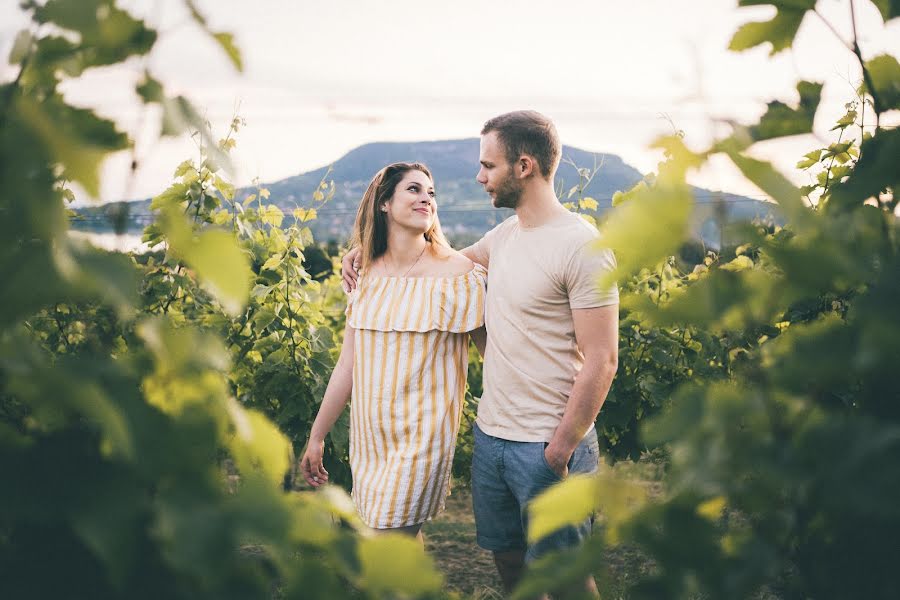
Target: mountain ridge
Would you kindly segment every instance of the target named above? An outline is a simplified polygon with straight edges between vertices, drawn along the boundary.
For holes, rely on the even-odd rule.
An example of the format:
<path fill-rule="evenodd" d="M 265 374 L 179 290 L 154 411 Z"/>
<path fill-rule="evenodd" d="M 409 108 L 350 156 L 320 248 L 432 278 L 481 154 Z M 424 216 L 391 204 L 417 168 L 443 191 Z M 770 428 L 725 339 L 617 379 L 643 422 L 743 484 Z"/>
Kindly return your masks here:
<path fill-rule="evenodd" d="M 288 213 L 298 206 L 306 208 L 316 206 L 319 218 L 309 223 L 317 240 L 343 242 L 350 232 L 359 202 L 372 176 L 382 167 L 393 162 L 422 162 L 428 166 L 434 177 L 442 226 L 449 237 L 466 242 L 473 241 L 511 214 L 509 209 L 494 209 L 482 188 L 475 180 L 479 165 L 479 138 L 473 138 L 410 142 L 372 142 L 356 147 L 328 165 L 261 185 L 270 191 L 269 201 Z M 643 174 L 614 154 L 594 153 L 564 144 L 561 163 L 555 179 L 560 198 L 565 201 L 568 189 L 580 182 L 577 168 L 593 170 L 597 165 L 597 172 L 583 193 L 598 200 L 598 215 L 609 210 L 613 193 L 627 190 L 643 179 Z M 697 204 L 693 221 L 694 232 L 705 239 L 709 237 L 709 220 L 734 220 L 772 212 L 773 205 L 737 195 L 694 188 L 698 195 L 722 198 L 720 206 L 714 210 L 715 204 Z M 128 203 L 116 203 L 118 212 L 125 211 L 124 226 L 126 231 L 135 233 L 152 220 L 147 199 Z M 73 222 L 73 229 L 111 231 L 114 225 L 104 222 L 103 215 L 115 212 L 109 206 L 75 209 L 85 220 Z M 323 206 L 313 200 L 313 194 L 326 174 L 335 182 L 335 197 Z M 247 187 L 237 191 L 236 198 L 241 199 L 254 192 L 255 188 Z"/>

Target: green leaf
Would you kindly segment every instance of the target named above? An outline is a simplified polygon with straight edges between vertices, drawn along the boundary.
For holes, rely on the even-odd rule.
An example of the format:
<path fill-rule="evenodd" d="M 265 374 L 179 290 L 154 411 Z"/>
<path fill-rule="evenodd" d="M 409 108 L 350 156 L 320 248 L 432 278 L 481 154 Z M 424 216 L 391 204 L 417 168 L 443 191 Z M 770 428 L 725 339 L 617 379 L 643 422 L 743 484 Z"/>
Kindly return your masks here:
<path fill-rule="evenodd" d="M 773 1 L 741 0 L 740 5 L 744 6 L 764 4 L 769 5 L 775 5 L 777 12 L 772 20 L 765 22 L 753 22 L 745 24 L 734 34 L 729 45 L 729 50 L 736 51 L 746 50 L 768 42 L 773 45 L 769 55 L 773 55 L 791 46 L 807 11 L 815 8 L 815 0 L 796 0 L 777 4 Z"/>
<path fill-rule="evenodd" d="M 533 500 L 528 507 L 529 516 L 527 533 L 529 544 L 533 544 L 563 527 L 580 523 L 593 514 L 597 503 L 597 481 L 595 477 L 586 475 L 574 475 L 553 486 Z"/>
<path fill-rule="evenodd" d="M 624 192 L 620 191 L 616 191 L 613 195 L 612 200 L 612 206 L 616 207 L 632 198 L 642 191 L 645 191 L 648 187 L 646 181 L 640 181 L 629 190 Z"/>
<path fill-rule="evenodd" d="M 198 25 L 217 42 L 226 53 L 232 63 L 238 71 L 243 71 L 243 66 L 242 59 L 239 50 L 235 44 L 232 33 L 223 32 L 212 32 L 209 28 L 207 20 L 198 7 L 194 0 L 185 0 L 185 3 L 189 10 L 191 16 Z"/>
<path fill-rule="evenodd" d="M 138 288 L 140 276 L 133 262 L 129 257 L 119 253 L 109 252 L 95 248 L 85 241 L 73 239 L 67 237 L 57 243 L 54 249 L 54 259 L 61 275 L 80 293 L 99 298 L 115 308 L 123 318 L 131 318 L 138 302 Z"/>
<path fill-rule="evenodd" d="M 280 266 L 284 259 L 284 256 L 280 254 L 276 254 L 265 261 L 265 262 L 262 266 L 262 270 L 276 270 Z"/>
<path fill-rule="evenodd" d="M 136 87 L 136 91 L 145 104 L 152 103 L 159 103 L 163 101 L 165 97 L 163 85 L 149 74 L 149 72 L 145 71 L 141 80 Z"/>
<path fill-rule="evenodd" d="M 873 2 L 877 7 L 881 14 L 883 19 L 885 22 L 897 17 L 900 16 L 900 0 L 873 0 Z"/>
<path fill-rule="evenodd" d="M 302 222 L 313 220 L 317 218 L 317 212 L 315 208 L 306 209 L 300 208 L 296 208 L 293 212 L 293 216 L 297 219 Z"/>
<path fill-rule="evenodd" d="M 234 42 L 233 34 L 224 32 L 212 34 L 214 39 L 215 39 L 227 54 L 232 63 L 238 71 L 243 71 L 243 65 L 240 52 Z"/>
<path fill-rule="evenodd" d="M 720 268 L 725 270 L 734 271 L 741 271 L 747 269 L 753 268 L 754 264 L 752 260 L 748 256 L 740 255 L 728 263 L 724 264 Z"/>
<path fill-rule="evenodd" d="M 596 211 L 598 207 L 598 202 L 593 198 L 589 197 L 585 197 L 579 201 L 579 205 L 582 210 L 591 210 Z"/>
<path fill-rule="evenodd" d="M 792 108 L 779 101 L 770 102 L 766 111 L 758 124 L 750 128 L 750 133 L 754 140 L 759 141 L 808 133 L 812 131 L 813 122 L 817 108 L 821 98 L 822 84 L 805 81 L 800 81 L 797 86 L 800 99 L 798 108 Z"/>
<path fill-rule="evenodd" d="M 844 129 L 855 124 L 858 114 L 856 110 L 849 110 L 846 114 L 837 121 L 835 126 L 831 128 L 831 132 L 832 131 L 840 129 Z"/>
<path fill-rule="evenodd" d="M 162 212 L 160 223 L 168 238 L 172 252 L 191 267 L 204 285 L 217 299 L 226 311 L 233 316 L 240 314 L 248 299 L 252 276 L 247 255 L 242 251 L 231 233 L 220 230 L 207 230 L 195 236 L 188 222 L 176 206 L 169 205 Z"/>
<path fill-rule="evenodd" d="M 77 52 L 70 57 L 68 73 L 73 76 L 80 75 L 87 67 L 107 65 L 118 63 L 135 54 L 139 55 L 146 54 L 153 46 L 157 38 L 156 32 L 146 27 L 143 21 L 137 20 L 108 0 L 51 0 L 36 8 L 34 14 L 35 20 L 41 23 L 52 23 L 64 29 L 75 32 L 79 35 L 80 41 Z"/>
<path fill-rule="evenodd" d="M 30 30 L 22 30 L 17 35 L 13 44 L 8 60 L 11 65 L 18 64 L 22 61 L 31 49 L 34 40 Z"/>
<path fill-rule="evenodd" d="M 280 484 L 289 468 L 290 446 L 286 437 L 262 414 L 254 410 L 247 410 L 231 397 L 228 402 L 228 411 L 234 427 L 234 434 L 229 445 L 241 474 L 246 477 L 253 471 L 261 472 L 271 484 Z"/>
<path fill-rule="evenodd" d="M 18 96 L 15 105 L 15 111 L 49 151 L 56 162 L 63 166 L 66 177 L 81 184 L 90 195 L 96 197 L 99 193 L 99 168 L 102 161 L 110 152 L 126 148 L 129 144 L 128 137 L 117 131 L 114 123 L 99 118 L 89 110 L 70 107 L 56 94 L 39 103 Z"/>
<path fill-rule="evenodd" d="M 601 238 L 597 244 L 612 249 L 615 253 L 618 264 L 616 271 L 603 278 L 599 285 L 608 286 L 618 278 L 636 273 L 642 268 L 654 265 L 660 260 L 674 253 L 687 237 L 689 218 L 693 204 L 688 186 L 641 188 L 630 199 L 611 210 L 601 228 Z"/>
<path fill-rule="evenodd" d="M 221 303 L 226 311 L 233 316 L 239 315 L 247 301 L 251 284 L 251 273 L 247 256 L 240 248 L 231 234 L 226 232 L 213 230 L 202 233 L 182 257 L 195 270 L 200 278 Z"/>
<path fill-rule="evenodd" d="M 878 130 L 875 136 L 863 142 L 859 159 L 847 180 L 833 188 L 830 204 L 839 207 L 849 207 L 863 203 L 867 199 L 875 196 L 883 190 L 900 185 L 900 171 L 897 167 L 897 158 L 900 154 L 900 129 Z"/>
<path fill-rule="evenodd" d="M 698 168 L 703 164 L 705 157 L 690 150 L 686 146 L 681 135 L 667 135 L 657 139 L 651 144 L 651 148 L 658 148 L 664 151 L 666 158 L 659 166 L 655 185 L 674 185 L 679 186 L 683 184 L 688 170 Z M 639 188 L 640 184 L 634 188 Z"/>
<path fill-rule="evenodd" d="M 192 18 L 197 22 L 197 24 L 206 29 L 207 23 L 206 19 L 203 15 L 199 10 L 194 0 L 185 0 L 185 3 L 188 8 Z"/>
<path fill-rule="evenodd" d="M 163 209 L 172 206 L 176 206 L 187 200 L 187 194 L 189 189 L 189 185 L 185 183 L 175 183 L 166 190 L 151 200 L 150 208 L 154 211 Z"/>
<path fill-rule="evenodd" d="M 802 160 L 797 163 L 796 168 L 801 169 L 806 169 L 818 163 L 823 152 L 824 151 L 820 149 L 808 153 L 804 155 L 805 160 Z"/>
<path fill-rule="evenodd" d="M 800 190 L 795 186 L 783 175 L 776 170 L 770 163 L 751 158 L 734 151 L 725 150 L 735 164 L 747 178 L 777 202 L 782 208 L 789 222 L 798 227 L 803 227 L 812 217 L 810 209 L 804 205 Z"/>
<path fill-rule="evenodd" d="M 274 205 L 267 205 L 263 211 L 260 211 L 262 221 L 275 227 L 280 227 L 284 216 L 280 208 Z"/>
<path fill-rule="evenodd" d="M 879 112 L 884 112 L 889 110 L 900 109 L 900 63 L 892 56 L 884 54 L 876 57 L 866 62 L 866 67 L 871 77 L 878 99 L 879 104 L 878 108 Z"/>
<path fill-rule="evenodd" d="M 184 161 L 180 164 L 176 168 L 173 175 L 174 178 L 182 178 L 189 173 L 195 172 L 197 170 L 192 160 L 189 159 Z"/>
<path fill-rule="evenodd" d="M 396 595 L 400 594 L 418 596 L 439 591 L 442 584 L 442 575 L 435 569 L 432 558 L 426 554 L 420 542 L 412 538 L 399 534 L 389 533 L 361 539 L 358 546 L 358 555 L 362 571 L 359 584 L 371 590 L 375 595 L 386 594 Z"/>
<path fill-rule="evenodd" d="M 582 521 L 596 511 L 600 511 L 605 518 L 607 542 L 614 544 L 619 542 L 619 527 L 645 503 L 646 494 L 642 487 L 625 474 L 621 474 L 614 468 L 603 468 L 598 474 L 571 476 L 542 493 L 529 504 L 528 539 L 531 544 L 562 527 Z"/>

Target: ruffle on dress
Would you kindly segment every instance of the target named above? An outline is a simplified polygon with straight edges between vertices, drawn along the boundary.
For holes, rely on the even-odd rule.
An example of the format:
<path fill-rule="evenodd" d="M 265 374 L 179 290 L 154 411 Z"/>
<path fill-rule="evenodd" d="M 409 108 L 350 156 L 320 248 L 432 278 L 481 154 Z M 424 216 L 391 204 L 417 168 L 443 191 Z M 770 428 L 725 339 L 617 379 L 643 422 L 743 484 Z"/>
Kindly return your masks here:
<path fill-rule="evenodd" d="M 346 313 L 348 324 L 353 328 L 381 331 L 400 331 L 423 332 L 436 330 L 458 333 L 469 332 L 484 325 L 484 309 L 487 280 L 487 270 L 477 263 L 471 271 L 454 277 L 360 277 L 357 288 L 349 295 Z"/>

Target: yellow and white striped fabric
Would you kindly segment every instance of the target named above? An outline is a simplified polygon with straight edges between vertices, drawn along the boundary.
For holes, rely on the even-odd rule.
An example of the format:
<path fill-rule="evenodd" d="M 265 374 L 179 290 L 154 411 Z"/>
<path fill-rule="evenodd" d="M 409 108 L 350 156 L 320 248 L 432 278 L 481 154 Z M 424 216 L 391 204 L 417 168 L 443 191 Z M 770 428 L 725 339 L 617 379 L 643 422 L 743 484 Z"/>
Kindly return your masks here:
<path fill-rule="evenodd" d="M 487 270 L 477 264 L 469 273 L 454 277 L 361 277 L 358 286 L 348 300 L 347 323 L 356 330 L 351 403 L 350 462 L 353 479 L 353 497 L 363 521 L 373 528 L 391 528 L 419 524 L 442 512 L 449 489 L 449 479 L 465 391 L 468 356 L 468 332 L 483 325 Z"/>

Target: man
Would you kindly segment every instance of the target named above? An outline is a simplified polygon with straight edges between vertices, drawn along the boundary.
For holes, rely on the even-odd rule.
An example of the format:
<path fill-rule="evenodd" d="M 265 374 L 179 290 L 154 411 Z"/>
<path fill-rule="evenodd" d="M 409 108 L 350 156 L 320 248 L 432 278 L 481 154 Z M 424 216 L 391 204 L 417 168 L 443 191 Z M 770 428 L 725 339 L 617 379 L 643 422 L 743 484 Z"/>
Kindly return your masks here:
<path fill-rule="evenodd" d="M 517 111 L 492 118 L 481 131 L 479 180 L 497 207 L 512 208 L 517 212 L 461 253 L 489 269 L 485 319 L 487 330 L 482 398 L 479 402 L 472 469 L 472 485 L 478 544 L 492 553 L 505 588 L 510 591 L 520 579 L 525 564 L 547 552 L 577 545 L 590 533 L 591 520 L 556 532 L 531 547 L 527 546 L 527 504 L 542 491 L 572 473 L 592 473 L 598 469 L 598 444 L 593 425 L 617 369 L 618 323 L 618 289 L 597 290 L 598 276 L 616 266 L 611 251 L 594 249 L 598 231 L 562 206 L 554 192 L 554 176 L 560 161 L 561 145 L 553 121 L 534 111 Z M 351 256 L 342 263 L 347 283 L 356 283 Z M 597 590 L 591 578 L 587 583 L 593 593 Z"/>

